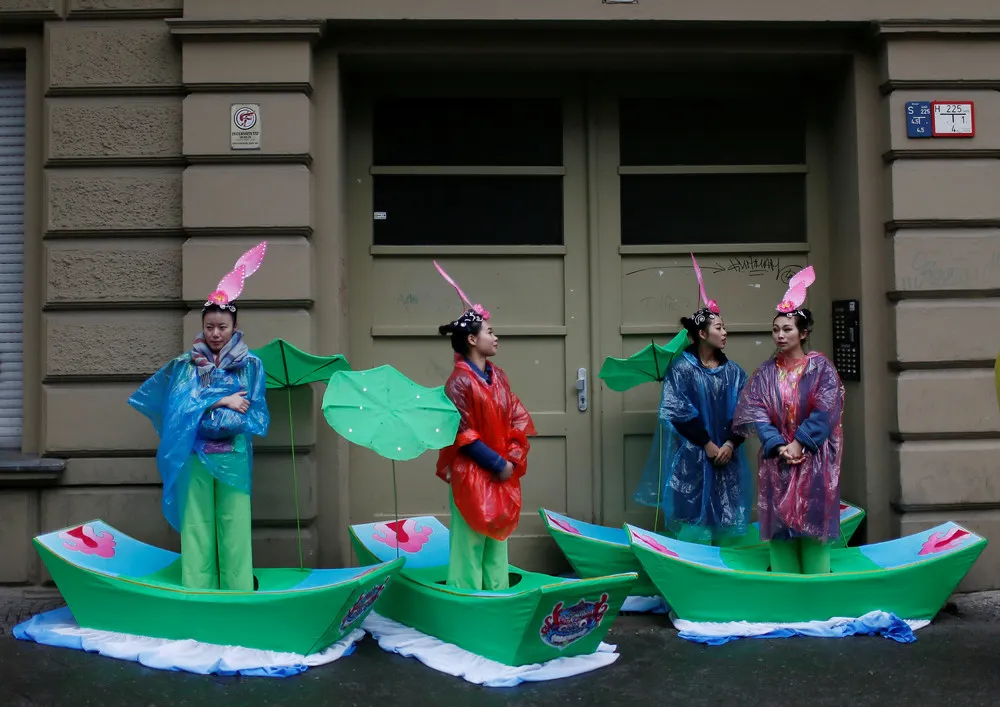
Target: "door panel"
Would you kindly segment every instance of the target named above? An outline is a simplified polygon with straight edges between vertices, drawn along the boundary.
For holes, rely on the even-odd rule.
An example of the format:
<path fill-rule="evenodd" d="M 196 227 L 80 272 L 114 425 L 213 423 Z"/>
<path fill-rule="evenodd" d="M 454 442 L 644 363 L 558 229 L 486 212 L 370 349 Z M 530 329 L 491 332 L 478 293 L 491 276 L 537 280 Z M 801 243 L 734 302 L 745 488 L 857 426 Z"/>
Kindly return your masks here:
<path fill-rule="evenodd" d="M 786 290 L 788 279 L 824 251 L 822 157 L 809 130 L 808 108 L 779 131 L 734 132 L 708 113 L 702 122 L 686 123 L 683 134 L 668 130 L 691 100 L 728 103 L 755 87 L 714 85 L 708 77 L 698 86 L 631 78 L 596 81 L 591 102 L 598 198 L 597 239 L 600 254 L 599 285 L 602 296 L 599 356 L 628 356 L 652 341 L 663 345 L 681 328 L 679 320 L 699 308 L 699 290 L 689 254 L 694 253 L 702 270 L 708 295 L 719 302 L 730 334 L 726 354 L 749 374 L 774 351 L 770 333 L 774 307 Z M 602 477 L 601 522 L 614 527 L 626 522 L 651 527 L 655 510 L 632 501 L 650 450 L 662 385 L 650 382 L 623 393 L 601 391 Z M 808 305 L 820 314 L 829 305 L 824 287 L 811 288 Z M 745 445 L 755 471 L 757 442 L 752 438 Z"/>
<path fill-rule="evenodd" d="M 541 506 L 587 518 L 593 513 L 592 411 L 577 410 L 575 384 L 578 367 L 590 370 L 589 259 L 582 91 L 564 81 L 532 81 L 470 76 L 452 79 L 406 77 L 405 86 L 388 79 L 366 77 L 364 98 L 352 119 L 350 150 L 352 227 L 351 363 L 355 370 L 389 363 L 423 386 L 442 386 L 451 372 L 454 358 L 447 338 L 437 336 L 437 327 L 462 313 L 458 296 L 432 266 L 435 258 L 473 300 L 486 306 L 501 344 L 495 363 L 505 370 L 515 391 L 532 415 L 539 435 L 531 440 L 528 473 L 522 482 L 523 508 L 520 526 L 511 540 L 511 560 L 526 567 L 552 570 L 563 563 L 536 513 Z M 438 151 L 408 149 L 405 124 L 370 117 L 383 92 L 398 97 L 412 95 L 424 98 L 407 104 L 434 111 L 437 97 L 452 106 L 489 97 L 517 101 L 524 97 L 558 100 L 562 117 L 561 143 L 555 150 L 536 145 L 541 164 L 461 164 L 456 154 L 497 156 L 497 151 L 449 144 Z M 351 522 L 392 518 L 393 510 L 390 463 L 353 446 L 350 455 Z M 428 452 L 417 460 L 396 466 L 400 514 L 432 514 L 449 523 L 447 486 L 433 475 L 437 452 Z M 409 155 L 404 165 L 372 164 L 373 130 L 397 130 L 383 152 Z M 408 181 L 396 180 L 386 210 L 376 217 L 379 177 L 400 175 L 418 186 L 408 192 Z M 555 205 L 549 185 L 527 195 L 517 180 L 550 185 L 554 178 L 560 185 Z M 470 181 L 498 177 L 492 192 L 466 186 Z M 515 195 L 499 212 L 496 189 Z M 414 155 L 427 160 L 443 154 L 448 164 L 425 165 Z M 553 214 L 561 214 L 561 234 L 552 235 Z M 484 194 L 477 208 L 468 208 L 474 194 Z M 539 230 L 534 217 L 542 213 L 548 226 Z M 445 213 L 452 198 L 466 201 Z M 392 230 L 380 229 L 395 218 Z"/>

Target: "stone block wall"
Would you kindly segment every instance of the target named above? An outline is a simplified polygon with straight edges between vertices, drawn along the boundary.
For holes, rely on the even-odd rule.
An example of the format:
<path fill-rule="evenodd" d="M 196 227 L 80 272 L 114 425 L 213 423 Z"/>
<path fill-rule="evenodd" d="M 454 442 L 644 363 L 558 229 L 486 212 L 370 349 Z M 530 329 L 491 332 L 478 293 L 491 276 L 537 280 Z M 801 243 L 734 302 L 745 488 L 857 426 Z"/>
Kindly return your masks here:
<path fill-rule="evenodd" d="M 187 47 L 168 21 L 182 15 L 183 0 L 0 0 L 0 22 L 17 20 L 18 30 L 41 48 L 34 60 L 41 119 L 38 247 L 41 279 L 40 337 L 25 354 L 40 358 L 39 388 L 25 393 L 38 401 L 41 455 L 64 462 L 63 473 L 21 475 L 16 486 L 0 477 L 0 530 L 9 540 L 0 551 L 0 584 L 32 584 L 50 581 L 29 542 L 34 534 L 98 518 L 141 540 L 176 551 L 180 540 L 163 519 L 155 455 L 158 439 L 149 422 L 127 405 L 127 398 L 144 379 L 189 346 L 200 325 L 200 304 L 242 252 L 266 237 L 270 245 L 264 268 L 245 284 L 240 321 L 253 348 L 279 336 L 304 349 L 314 351 L 311 150 L 311 36 L 252 44 L 201 43 Z M 289 399 L 283 390 L 269 395 L 273 421 L 270 434 L 256 445 L 254 553 L 257 566 L 296 566 L 296 499 L 303 526 L 305 562 L 317 562 L 316 394 L 308 388 L 293 391 L 291 402 L 296 444 L 297 486 L 291 473 Z M 261 102 L 269 138 L 259 156 L 229 150 L 229 104 L 240 101 Z M 276 94 L 243 59 L 257 56 L 266 80 L 288 89 Z"/>
<path fill-rule="evenodd" d="M 995 29 L 975 36 L 946 29 L 899 25 L 887 28 L 883 60 L 883 102 L 891 147 L 885 158 L 890 191 L 886 231 L 892 247 L 895 356 L 892 364 L 898 420 L 893 434 L 899 478 L 897 504 L 902 534 L 915 532 L 949 519 L 959 522 L 992 539 L 1000 532 L 1000 415 L 994 388 L 993 367 L 1000 345 L 1000 202 L 997 198 L 1000 170 L 996 160 L 1000 143 L 1000 34 Z M 973 139 L 911 139 L 906 136 L 905 105 L 907 101 L 970 100 L 975 102 L 977 134 Z M 991 543 L 962 586 L 963 590 L 1000 587 L 1000 549 Z"/>

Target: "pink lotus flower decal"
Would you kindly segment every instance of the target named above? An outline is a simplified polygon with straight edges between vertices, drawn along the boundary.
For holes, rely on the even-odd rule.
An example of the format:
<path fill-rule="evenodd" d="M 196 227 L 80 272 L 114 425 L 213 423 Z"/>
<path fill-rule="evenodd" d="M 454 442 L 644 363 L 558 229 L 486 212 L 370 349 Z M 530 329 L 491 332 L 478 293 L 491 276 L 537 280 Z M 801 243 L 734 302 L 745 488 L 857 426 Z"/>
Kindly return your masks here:
<path fill-rule="evenodd" d="M 675 552 L 666 547 L 651 537 L 645 536 L 633 530 L 633 535 L 642 542 L 651 548 L 665 555 L 679 558 L 679 555 Z"/>
<path fill-rule="evenodd" d="M 413 518 L 402 521 L 396 521 L 389 523 L 377 523 L 374 527 L 373 539 L 383 543 L 392 548 L 398 548 L 406 552 L 417 553 L 428 541 L 433 531 L 431 527 L 425 527 L 417 528 L 417 523 Z"/>
<path fill-rule="evenodd" d="M 63 541 L 64 548 L 71 551 L 80 552 L 87 555 L 95 555 L 104 559 L 108 559 L 114 556 L 116 543 L 112 534 L 106 531 L 97 534 L 90 525 L 82 525 L 59 534 L 59 538 Z"/>
<path fill-rule="evenodd" d="M 971 534 L 969 532 L 960 528 L 954 528 L 944 533 L 935 533 L 931 535 L 921 548 L 919 555 L 927 555 L 954 549 L 960 544 L 962 539 Z"/>
<path fill-rule="evenodd" d="M 568 533 L 579 535 L 581 535 L 580 531 L 571 524 L 567 522 L 549 515 L 548 517 L 551 523 L 560 529 Z"/>

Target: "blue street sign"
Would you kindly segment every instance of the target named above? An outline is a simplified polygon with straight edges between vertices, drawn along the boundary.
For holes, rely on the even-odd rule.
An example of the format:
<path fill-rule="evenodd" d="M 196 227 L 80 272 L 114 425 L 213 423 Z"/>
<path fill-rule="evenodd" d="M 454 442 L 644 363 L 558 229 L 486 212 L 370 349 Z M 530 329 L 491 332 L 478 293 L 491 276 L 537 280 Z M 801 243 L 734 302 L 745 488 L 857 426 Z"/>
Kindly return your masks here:
<path fill-rule="evenodd" d="M 915 101 L 905 103 L 907 120 L 907 138 L 928 138 L 932 137 L 932 110 L 930 101 Z"/>

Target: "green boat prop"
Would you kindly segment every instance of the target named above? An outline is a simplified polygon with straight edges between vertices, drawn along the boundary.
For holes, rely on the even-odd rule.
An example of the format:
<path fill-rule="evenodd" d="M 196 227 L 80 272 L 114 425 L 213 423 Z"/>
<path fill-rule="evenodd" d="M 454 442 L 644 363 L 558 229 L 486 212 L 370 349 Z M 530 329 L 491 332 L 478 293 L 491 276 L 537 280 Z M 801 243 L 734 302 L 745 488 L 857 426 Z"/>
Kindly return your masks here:
<path fill-rule="evenodd" d="M 686 543 L 628 525 L 624 526 L 634 554 L 678 618 L 698 622 L 726 622 L 737 621 L 779 623 L 822 621 L 837 617 L 859 617 L 877 609 L 907 620 L 932 620 L 984 550 L 987 540 L 952 521 L 915 534 L 882 543 L 831 550 L 831 573 L 818 576 L 768 572 L 769 552 L 766 544 L 739 550 Z"/>
<path fill-rule="evenodd" d="M 404 563 L 402 559 L 356 568 L 332 569 L 254 569 L 260 589 L 250 592 L 226 590 L 191 590 L 180 585 L 180 555 L 136 540 L 98 519 L 86 523 L 35 537 L 33 543 L 80 627 L 174 640 L 193 639 L 201 642 L 307 655 L 320 652 L 359 627 Z"/>
<path fill-rule="evenodd" d="M 635 596 L 656 596 L 661 594 L 652 582 L 633 552 L 625 529 L 591 524 L 542 508 L 539 512 L 548 531 L 579 577 L 586 578 L 624 572 L 634 572 L 639 575 L 632 591 Z M 864 510 L 843 501 L 840 505 L 841 536 L 833 547 L 845 547 L 865 516 Z M 758 523 L 753 523 L 745 535 L 728 539 L 724 545 L 731 550 L 756 547 L 767 542 L 760 539 Z"/>
<path fill-rule="evenodd" d="M 449 557 L 449 530 L 435 518 L 423 515 L 386 523 L 374 523 L 350 526 L 351 539 L 360 563 L 384 562 L 399 553 L 407 560 L 397 579 L 379 597 L 375 609 L 380 615 L 481 656 L 511 666 L 541 663 L 555 658 L 594 653 L 606 635 L 637 578 L 635 571 L 584 580 L 571 580 L 510 567 L 511 589 L 498 591 L 461 590 L 446 585 Z"/>

